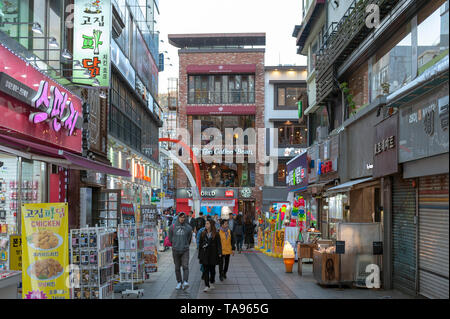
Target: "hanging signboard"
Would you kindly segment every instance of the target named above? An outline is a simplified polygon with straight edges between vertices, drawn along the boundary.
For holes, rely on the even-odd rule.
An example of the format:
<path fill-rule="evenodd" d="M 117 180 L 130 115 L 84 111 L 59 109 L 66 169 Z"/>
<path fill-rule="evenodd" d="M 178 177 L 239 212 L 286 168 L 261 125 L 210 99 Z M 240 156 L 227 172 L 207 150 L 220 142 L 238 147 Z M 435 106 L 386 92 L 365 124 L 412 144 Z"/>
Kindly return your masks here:
<path fill-rule="evenodd" d="M 12 235 L 11 234 L 9 243 L 10 245 L 10 257 L 9 255 L 10 261 L 9 270 L 22 271 L 22 240 L 20 235 Z"/>
<path fill-rule="evenodd" d="M 68 267 L 69 263 L 68 244 L 68 203 L 41 203 L 39 204 L 26 204 L 22 205 L 22 246 L 23 250 L 22 269 L 22 283 L 23 287 L 22 292 L 23 299 L 69 299 L 69 276 Z"/>
<path fill-rule="evenodd" d="M 287 167 L 286 182 L 289 191 L 295 191 L 303 189 L 308 186 L 308 171 L 307 156 L 307 152 L 302 153 L 304 154 L 299 155 L 287 163 Z"/>
<path fill-rule="evenodd" d="M 110 79 L 111 29 L 111 0 L 99 0 L 95 1 L 83 0 L 75 0 L 74 17 L 74 30 L 73 59 L 80 62 L 82 67 L 76 67 L 74 63 L 73 82 L 75 83 L 105 87 L 109 87 Z M 97 79 L 97 84 L 94 83 Z"/>

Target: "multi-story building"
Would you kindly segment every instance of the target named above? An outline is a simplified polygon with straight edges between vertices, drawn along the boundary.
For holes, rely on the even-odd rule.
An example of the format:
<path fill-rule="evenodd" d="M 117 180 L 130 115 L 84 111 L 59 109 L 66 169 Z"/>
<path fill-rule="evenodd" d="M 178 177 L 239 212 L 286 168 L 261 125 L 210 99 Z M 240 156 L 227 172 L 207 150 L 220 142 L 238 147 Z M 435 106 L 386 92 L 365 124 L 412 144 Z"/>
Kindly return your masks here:
<path fill-rule="evenodd" d="M 160 192 L 161 186 L 161 167 L 159 161 L 159 129 L 162 125 L 162 111 L 158 103 L 158 75 L 160 66 L 159 45 L 159 33 L 156 29 L 156 25 L 159 14 L 158 1 L 152 0 L 145 1 L 113 1 L 112 58 L 112 70 L 109 109 L 108 138 L 108 154 L 113 166 L 131 171 L 131 177 L 120 177 L 108 176 L 107 187 L 113 191 L 120 190 L 121 203 L 148 205 L 155 199 Z"/>
<path fill-rule="evenodd" d="M 107 213 L 102 204 L 109 189 L 113 189 L 123 203 L 145 204 L 150 202 L 152 189 L 160 188 L 159 178 L 158 129 L 161 125 L 161 112 L 157 102 L 159 53 L 159 36 L 155 28 L 158 12 L 158 1 L 103 1 L 90 4 L 80 0 L 68 1 L 6 1 L 0 9 L 0 42 L 5 51 L 1 53 L 1 60 L 5 65 L 9 78 L 15 79 L 17 87 L 27 93 L 21 118 L 13 116 L 13 120 L 3 117 L 6 123 L 0 123 L 1 127 L 13 129 L 9 135 L 22 141 L 34 141 L 57 149 L 53 152 L 49 149 L 45 155 L 53 155 L 32 163 L 32 169 L 25 178 L 19 171 L 14 169 L 17 183 L 24 181 L 31 182 L 33 173 L 41 176 L 36 185 L 42 185 L 42 191 L 23 198 L 19 194 L 17 204 L 30 197 L 39 202 L 58 201 L 68 201 L 70 206 L 69 227 L 82 227 L 96 224 L 115 225 L 120 218 L 120 206 L 115 213 Z M 54 133 L 49 134 L 48 121 L 32 123 L 28 120 L 32 110 L 33 98 L 40 92 L 47 94 L 49 101 L 59 101 L 49 96 L 55 92 L 67 93 L 74 106 L 73 117 L 66 117 L 54 110 L 52 114 Z M 60 128 L 57 120 L 68 122 L 69 134 Z M 58 149 L 69 151 L 67 158 L 62 156 Z M 54 107 L 45 99 L 40 101 L 47 107 Z M 10 160 L 20 162 L 22 157 L 16 155 Z M 8 105 L 10 97 L 6 97 L 2 105 Z M 11 221 L 12 229 L 19 225 Z M 15 145 L 20 149 L 26 147 Z"/>
<path fill-rule="evenodd" d="M 305 152 L 308 145 L 307 138 L 307 127 L 306 123 L 298 113 L 302 114 L 301 108 L 307 104 L 306 84 L 307 72 L 305 66 L 281 65 L 277 66 L 265 66 L 265 109 L 264 116 L 266 129 L 271 129 L 271 134 L 266 138 L 267 148 L 273 161 L 277 163 L 277 168 L 276 172 L 265 175 L 263 191 L 263 211 L 267 212 L 272 204 L 278 202 L 286 202 L 288 195 L 286 180 L 286 163 L 299 154 Z"/>
<path fill-rule="evenodd" d="M 300 53 L 308 56 L 308 67 L 314 71 L 308 80 L 309 106 L 305 112 L 309 117 L 310 147 L 307 154 L 315 162 L 331 161 L 331 165 L 317 165 L 313 171 L 320 173 L 319 177 L 313 174 L 315 193 L 322 195 L 319 201 L 319 225 L 324 236 L 335 237 L 336 222 L 380 222 L 383 232 L 383 250 L 382 277 L 384 288 L 397 288 L 414 295 L 420 295 L 432 298 L 448 298 L 449 267 L 448 262 L 448 240 L 449 229 L 448 218 L 448 20 L 449 8 L 448 1 L 376 1 L 375 6 L 369 1 L 316 1 L 304 1 L 304 20 L 294 31 Z M 324 176 L 338 185 L 332 188 L 322 184 Z"/>
<path fill-rule="evenodd" d="M 254 218 L 256 212 L 262 209 L 262 189 L 264 182 L 263 165 L 256 160 L 252 160 L 249 151 L 247 138 L 244 133 L 240 136 L 239 131 L 225 132 L 225 128 L 245 130 L 251 128 L 256 130 L 264 127 L 264 75 L 265 33 L 240 33 L 238 34 L 169 34 L 169 42 L 179 48 L 179 102 L 177 114 L 178 127 L 187 128 L 191 135 L 196 132 L 193 127 L 198 125 L 198 139 L 202 135 L 201 145 L 194 145 L 193 151 L 199 158 L 202 182 L 202 210 L 208 213 L 227 215 L 231 212 L 242 212 L 246 218 Z M 177 192 L 176 207 L 177 211 L 188 211 L 192 209 L 190 186 L 182 170 L 177 167 Z M 220 156 L 212 162 L 204 160 L 203 152 L 211 146 L 212 138 L 206 129 L 215 127 L 221 134 L 220 146 L 214 148 Z M 232 158 L 231 162 L 225 162 L 227 152 Z M 245 142 L 239 146 L 234 145 L 240 138 Z M 231 140 L 233 145 L 224 145 L 225 140 Z M 241 157 L 241 153 L 246 153 L 241 161 L 236 159 Z"/>

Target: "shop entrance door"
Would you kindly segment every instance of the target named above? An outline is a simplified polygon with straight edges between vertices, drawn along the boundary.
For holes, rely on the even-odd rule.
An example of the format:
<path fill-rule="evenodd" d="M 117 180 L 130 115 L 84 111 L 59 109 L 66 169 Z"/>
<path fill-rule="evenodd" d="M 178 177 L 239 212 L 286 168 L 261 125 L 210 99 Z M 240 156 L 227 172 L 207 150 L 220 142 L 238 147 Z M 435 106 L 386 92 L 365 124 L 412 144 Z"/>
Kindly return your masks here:
<path fill-rule="evenodd" d="M 239 213 L 240 211 L 243 215 L 244 221 L 248 219 L 250 219 L 252 222 L 255 218 L 255 200 L 239 200 Z"/>

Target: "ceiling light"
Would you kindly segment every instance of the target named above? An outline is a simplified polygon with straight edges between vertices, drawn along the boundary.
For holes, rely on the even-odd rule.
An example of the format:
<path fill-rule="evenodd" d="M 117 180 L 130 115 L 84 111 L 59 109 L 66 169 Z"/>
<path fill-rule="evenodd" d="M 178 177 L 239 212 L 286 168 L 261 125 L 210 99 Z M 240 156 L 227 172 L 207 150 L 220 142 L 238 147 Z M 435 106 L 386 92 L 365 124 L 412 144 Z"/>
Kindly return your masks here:
<path fill-rule="evenodd" d="M 55 37 L 50 37 L 49 43 L 48 43 L 50 47 L 57 48 L 59 47 L 59 45 Z"/>
<path fill-rule="evenodd" d="M 39 23 L 36 22 L 33 24 L 32 31 L 35 33 L 42 35 L 43 33 L 41 26 Z"/>
<path fill-rule="evenodd" d="M 101 89 L 99 96 L 100 98 L 104 99 L 108 98 L 107 97 L 104 91 L 102 90 Z"/>

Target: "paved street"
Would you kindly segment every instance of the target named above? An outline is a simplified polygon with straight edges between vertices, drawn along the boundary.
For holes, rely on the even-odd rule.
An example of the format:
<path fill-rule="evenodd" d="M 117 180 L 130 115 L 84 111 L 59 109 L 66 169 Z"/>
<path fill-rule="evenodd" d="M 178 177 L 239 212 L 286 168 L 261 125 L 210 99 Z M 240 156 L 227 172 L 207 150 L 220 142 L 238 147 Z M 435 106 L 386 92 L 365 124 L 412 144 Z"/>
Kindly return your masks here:
<path fill-rule="evenodd" d="M 273 258 L 253 249 L 231 257 L 227 279 L 222 282 L 219 281 L 217 270 L 215 289 L 205 293 L 203 291 L 204 283 L 201 279 L 200 266 L 198 262 L 196 249 L 192 244 L 190 252 L 190 274 L 189 278 L 190 288 L 179 291 L 175 290 L 176 282 L 171 250 L 159 253 L 158 272 L 151 275 L 151 279 L 140 286 L 145 289 L 143 299 L 278 299 L 382 299 L 387 298 L 397 299 L 412 298 L 396 290 L 379 290 L 321 287 L 312 276 L 312 264 L 303 263 L 303 277 L 297 274 L 297 264 L 294 264 L 294 273 L 285 273 L 283 260 L 279 258 Z M 120 298 L 120 294 L 116 294 L 115 298 Z"/>

